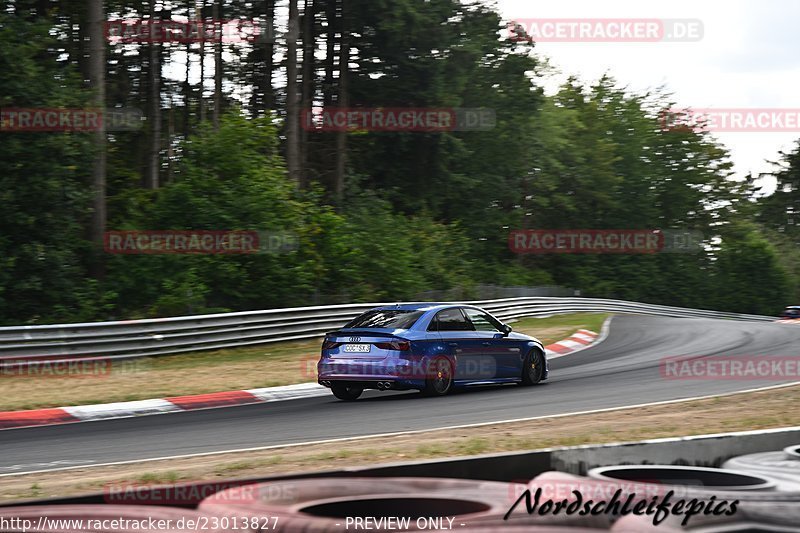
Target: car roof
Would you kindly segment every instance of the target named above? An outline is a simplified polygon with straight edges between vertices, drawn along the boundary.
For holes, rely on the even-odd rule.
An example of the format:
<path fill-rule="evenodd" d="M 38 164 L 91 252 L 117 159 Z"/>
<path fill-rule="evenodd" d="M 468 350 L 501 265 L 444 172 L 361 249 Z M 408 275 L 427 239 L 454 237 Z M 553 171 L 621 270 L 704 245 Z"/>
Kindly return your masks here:
<path fill-rule="evenodd" d="M 390 310 L 394 309 L 412 311 L 431 311 L 454 307 L 464 307 L 464 304 L 452 303 L 421 302 L 423 303 L 400 303 L 393 305 L 387 305 L 374 308 L 372 310 Z"/>
<path fill-rule="evenodd" d="M 800 306 L 787 306 L 786 309 L 800 309 Z"/>

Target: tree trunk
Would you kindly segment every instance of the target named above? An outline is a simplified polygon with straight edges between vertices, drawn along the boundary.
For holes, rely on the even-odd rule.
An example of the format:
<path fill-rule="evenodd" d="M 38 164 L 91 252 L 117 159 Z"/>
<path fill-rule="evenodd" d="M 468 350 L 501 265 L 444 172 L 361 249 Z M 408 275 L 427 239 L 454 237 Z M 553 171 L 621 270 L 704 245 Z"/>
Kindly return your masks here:
<path fill-rule="evenodd" d="M 336 62 L 336 53 L 335 49 L 336 41 L 337 27 L 340 26 L 340 22 L 337 18 L 337 0 L 328 0 L 325 4 L 325 17 L 327 24 L 326 47 L 326 52 L 324 66 L 324 81 L 322 85 L 323 107 L 328 107 L 332 105 L 336 94 L 336 84 L 334 80 L 334 75 Z"/>
<path fill-rule="evenodd" d="M 174 147 L 175 125 L 174 112 L 174 108 L 170 106 L 168 113 L 168 126 L 167 159 L 167 183 L 171 183 L 174 178 L 174 162 L 175 158 Z"/>
<path fill-rule="evenodd" d="M 271 112 L 275 104 L 274 100 L 273 77 L 274 64 L 273 63 L 275 43 L 274 38 L 275 32 L 274 28 L 275 10 L 275 0 L 265 0 L 265 12 L 269 27 L 264 44 L 265 48 L 265 62 L 266 66 L 264 74 L 263 84 L 264 98 L 264 113 L 267 117 Z"/>
<path fill-rule="evenodd" d="M 289 14 L 287 40 L 287 56 L 286 119 L 286 159 L 289 178 L 297 184 L 301 183 L 300 173 L 298 121 L 297 80 L 297 42 L 299 33 L 297 0 L 289 0 Z"/>
<path fill-rule="evenodd" d="M 258 4 L 261 8 L 254 8 L 253 15 L 261 20 L 258 37 L 253 44 L 253 49 L 245 59 L 250 78 L 246 81 L 252 84 L 253 88 L 249 103 L 250 111 L 254 117 L 267 117 L 271 115 L 274 99 L 273 84 L 275 33 L 274 26 L 275 0 L 266 0 Z"/>
<path fill-rule="evenodd" d="M 303 25 L 303 54 L 301 110 L 298 116 L 311 109 L 314 93 L 315 61 L 314 57 L 316 36 L 315 35 L 314 12 L 315 6 L 313 0 L 304 0 Z M 305 188 L 308 184 L 308 131 L 303 127 L 300 131 L 300 187 Z"/>
<path fill-rule="evenodd" d="M 218 129 L 220 121 L 222 102 L 223 68 L 222 54 L 223 50 L 222 37 L 222 25 L 221 21 L 222 15 L 222 0 L 216 0 L 213 6 L 213 14 L 215 29 L 215 33 L 214 56 L 214 97 L 213 122 L 214 129 Z"/>
<path fill-rule="evenodd" d="M 206 121 L 206 113 L 204 97 L 205 65 L 205 25 L 206 21 L 205 12 L 205 0 L 200 0 L 196 16 L 202 25 L 202 29 L 200 43 L 200 75 L 198 101 L 198 110 L 199 122 L 202 123 Z"/>
<path fill-rule="evenodd" d="M 337 36 L 341 27 L 341 22 L 337 10 L 338 0 L 327 0 L 325 4 L 326 36 L 326 52 L 323 66 L 324 70 L 324 75 L 321 88 L 323 109 L 328 109 L 334 105 L 337 93 L 337 81 L 335 77 L 338 63 L 338 54 L 336 49 L 337 41 Z M 324 152 L 322 159 L 326 161 L 335 161 L 336 135 L 326 133 L 317 135 L 321 148 Z M 336 167 L 335 165 L 320 165 L 320 170 L 327 190 L 332 198 L 334 194 Z"/>
<path fill-rule="evenodd" d="M 348 88 L 348 75 L 350 51 L 350 44 L 349 27 L 347 13 L 347 0 L 341 0 L 341 32 L 339 74 L 339 86 L 337 107 L 345 108 L 349 105 Z M 344 192 L 347 157 L 347 131 L 336 132 L 336 167 L 333 191 L 336 204 L 341 205 Z"/>
<path fill-rule="evenodd" d="M 69 11 L 69 29 L 67 30 L 69 34 L 69 40 L 70 62 L 76 66 L 82 80 L 86 80 L 89 78 L 88 69 L 88 55 L 86 48 L 85 40 L 88 30 L 88 24 L 84 24 L 84 21 L 88 21 L 87 5 L 83 5 L 77 9 Z"/>
<path fill-rule="evenodd" d="M 98 279 L 104 277 L 103 247 L 107 216 L 106 205 L 106 136 L 105 121 L 101 121 L 99 128 L 93 134 L 93 139 L 96 149 L 96 153 L 92 167 L 92 179 L 93 207 L 90 234 L 91 240 L 94 246 L 94 255 L 91 265 L 91 274 Z M 104 24 L 105 18 L 103 0 L 88 0 L 88 7 L 89 65 L 89 80 L 94 93 L 94 106 L 100 110 L 105 110 L 105 47 Z"/>
<path fill-rule="evenodd" d="M 192 89 L 190 80 L 191 62 L 191 43 L 188 39 L 185 47 L 186 61 L 185 67 L 184 90 L 183 137 L 188 138 L 190 132 Z M 191 22 L 193 15 L 194 0 L 188 0 L 186 7 L 186 12 L 187 20 Z"/>
<path fill-rule="evenodd" d="M 150 138 L 146 171 L 146 188 L 153 190 L 158 189 L 159 185 L 162 111 L 161 106 L 161 44 L 153 41 L 149 46 L 150 50 L 149 66 L 150 112 L 149 110 Z M 155 8 L 156 0 L 150 0 L 150 20 L 155 21 L 160 17 L 160 13 L 156 13 Z"/>

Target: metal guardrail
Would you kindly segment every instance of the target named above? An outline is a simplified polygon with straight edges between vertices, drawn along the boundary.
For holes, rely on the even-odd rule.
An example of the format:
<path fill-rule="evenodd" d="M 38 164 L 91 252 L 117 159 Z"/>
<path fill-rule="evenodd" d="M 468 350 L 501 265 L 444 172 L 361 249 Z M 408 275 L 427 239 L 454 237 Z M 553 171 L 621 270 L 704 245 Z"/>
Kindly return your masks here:
<path fill-rule="evenodd" d="M 124 359 L 239 347 L 273 342 L 314 338 L 341 326 L 365 310 L 392 302 L 291 308 L 247 312 L 109 322 L 0 327 L 0 366 L 22 366 L 33 360 L 70 361 L 93 359 Z M 482 307 L 503 320 L 525 317 L 580 312 L 629 313 L 686 318 L 715 318 L 756 321 L 774 321 L 774 317 L 672 307 L 607 299 L 546 297 L 519 297 L 515 298 L 464 302 Z"/>

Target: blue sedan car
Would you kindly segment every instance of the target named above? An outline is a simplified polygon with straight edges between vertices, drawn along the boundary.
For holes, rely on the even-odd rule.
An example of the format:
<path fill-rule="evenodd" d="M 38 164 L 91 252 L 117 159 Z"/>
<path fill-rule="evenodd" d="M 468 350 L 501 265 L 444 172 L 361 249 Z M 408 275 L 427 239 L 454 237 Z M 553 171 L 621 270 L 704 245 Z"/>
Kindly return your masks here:
<path fill-rule="evenodd" d="M 327 333 L 323 342 L 321 356 L 318 366 L 318 382 L 329 388 L 338 399 L 349 401 L 356 400 L 365 389 L 392 390 L 419 390 L 431 396 L 444 396 L 455 387 L 509 383 L 532 385 L 548 378 L 548 365 L 542 343 L 535 338 L 514 332 L 512 328 L 478 307 L 452 304 L 400 304 L 371 309 L 356 318 L 339 330 Z"/>
<path fill-rule="evenodd" d="M 781 318 L 788 319 L 800 319 L 800 306 L 789 306 L 780 314 Z"/>

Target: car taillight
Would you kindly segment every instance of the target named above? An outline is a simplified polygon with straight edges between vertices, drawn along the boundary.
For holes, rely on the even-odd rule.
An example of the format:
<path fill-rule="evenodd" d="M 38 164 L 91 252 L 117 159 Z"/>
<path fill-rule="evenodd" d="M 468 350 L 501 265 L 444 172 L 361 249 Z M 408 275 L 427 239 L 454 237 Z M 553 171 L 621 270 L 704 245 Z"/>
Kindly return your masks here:
<path fill-rule="evenodd" d="M 343 343 L 336 342 L 326 338 L 323 342 L 322 346 L 322 350 L 331 350 L 336 348 L 342 344 Z"/>
<path fill-rule="evenodd" d="M 391 342 L 387 342 L 375 343 L 376 347 L 387 350 L 408 351 L 410 348 L 410 341 L 393 341 Z"/>

